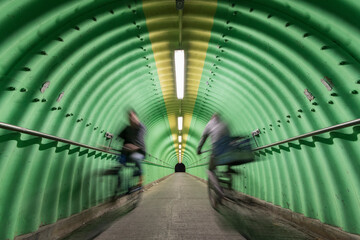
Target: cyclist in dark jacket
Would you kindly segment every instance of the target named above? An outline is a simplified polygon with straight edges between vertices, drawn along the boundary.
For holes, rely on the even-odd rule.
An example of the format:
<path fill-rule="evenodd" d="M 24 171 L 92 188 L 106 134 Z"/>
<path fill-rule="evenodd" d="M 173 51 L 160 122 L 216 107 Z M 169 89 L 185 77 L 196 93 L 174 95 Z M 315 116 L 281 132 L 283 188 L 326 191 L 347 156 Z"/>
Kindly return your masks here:
<path fill-rule="evenodd" d="M 145 158 L 146 151 L 144 138 L 146 133 L 146 129 L 144 125 L 140 122 L 134 110 L 128 111 L 129 123 L 131 124 L 124 128 L 122 132 L 119 135 L 120 138 L 124 139 L 123 147 L 121 153 L 120 160 L 121 162 L 124 158 L 126 162 L 134 162 L 138 169 L 139 181 L 139 185 L 142 185 L 143 179 L 143 173 L 141 165 L 141 161 Z"/>

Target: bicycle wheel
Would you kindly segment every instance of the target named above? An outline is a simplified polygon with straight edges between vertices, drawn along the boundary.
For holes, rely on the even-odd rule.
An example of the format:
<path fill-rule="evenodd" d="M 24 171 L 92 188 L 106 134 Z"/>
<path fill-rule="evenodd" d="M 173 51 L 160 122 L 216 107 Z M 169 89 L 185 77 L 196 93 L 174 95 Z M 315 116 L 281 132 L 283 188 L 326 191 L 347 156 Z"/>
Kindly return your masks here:
<path fill-rule="evenodd" d="M 127 199 L 129 204 L 131 208 L 135 208 L 137 206 L 141 199 L 142 191 L 143 190 L 142 186 L 135 186 L 130 188 L 128 193 L 127 195 Z"/>

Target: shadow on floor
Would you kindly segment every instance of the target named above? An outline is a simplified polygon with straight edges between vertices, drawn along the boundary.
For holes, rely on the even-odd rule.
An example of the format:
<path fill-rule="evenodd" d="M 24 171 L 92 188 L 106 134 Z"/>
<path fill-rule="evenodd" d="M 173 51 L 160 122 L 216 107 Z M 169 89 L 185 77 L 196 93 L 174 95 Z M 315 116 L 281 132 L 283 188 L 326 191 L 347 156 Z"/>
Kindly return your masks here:
<path fill-rule="evenodd" d="M 298 240 L 318 239 L 317 237 L 310 235 L 302 230 L 297 228 L 286 220 L 273 214 L 258 206 L 254 206 L 246 203 L 237 203 L 237 204 L 227 201 L 225 201 L 223 205 L 220 206 L 218 210 L 220 221 L 224 221 L 229 224 L 248 240 L 269 240 L 267 239 L 281 240 L 285 239 Z"/>
<path fill-rule="evenodd" d="M 95 238 L 110 227 L 110 226 L 122 217 L 130 212 L 134 209 L 134 206 L 129 203 L 123 206 L 110 211 L 95 219 L 89 222 L 83 226 L 79 228 L 64 238 L 61 239 L 63 240 L 90 240 Z"/>

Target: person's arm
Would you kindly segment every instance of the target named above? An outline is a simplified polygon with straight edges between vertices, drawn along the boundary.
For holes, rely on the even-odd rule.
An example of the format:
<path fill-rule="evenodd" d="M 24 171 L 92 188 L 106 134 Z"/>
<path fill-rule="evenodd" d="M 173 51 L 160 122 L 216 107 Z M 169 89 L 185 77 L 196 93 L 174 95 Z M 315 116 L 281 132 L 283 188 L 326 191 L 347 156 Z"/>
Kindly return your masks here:
<path fill-rule="evenodd" d="M 199 144 L 197 148 L 197 154 L 200 155 L 201 153 L 202 146 L 203 146 L 205 142 L 209 135 L 209 123 L 208 123 L 205 128 L 200 140 Z"/>

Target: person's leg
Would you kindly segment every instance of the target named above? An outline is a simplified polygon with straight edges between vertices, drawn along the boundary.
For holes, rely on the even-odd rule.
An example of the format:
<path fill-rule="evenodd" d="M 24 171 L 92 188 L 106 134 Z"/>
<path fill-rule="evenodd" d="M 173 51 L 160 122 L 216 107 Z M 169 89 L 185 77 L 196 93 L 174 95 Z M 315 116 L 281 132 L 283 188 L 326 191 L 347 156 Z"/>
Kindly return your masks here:
<path fill-rule="evenodd" d="M 211 154 L 209 162 L 209 169 L 210 171 L 214 171 L 216 167 L 215 161 L 215 157 L 214 154 Z"/>
<path fill-rule="evenodd" d="M 143 154 L 136 152 L 135 152 L 130 155 L 131 162 L 132 161 L 134 162 L 136 167 L 138 169 L 139 183 L 137 184 L 142 185 L 143 183 L 143 173 L 142 169 L 141 162 L 145 157 Z"/>

